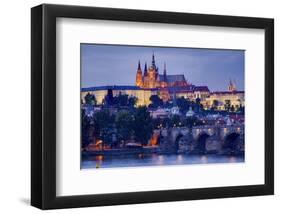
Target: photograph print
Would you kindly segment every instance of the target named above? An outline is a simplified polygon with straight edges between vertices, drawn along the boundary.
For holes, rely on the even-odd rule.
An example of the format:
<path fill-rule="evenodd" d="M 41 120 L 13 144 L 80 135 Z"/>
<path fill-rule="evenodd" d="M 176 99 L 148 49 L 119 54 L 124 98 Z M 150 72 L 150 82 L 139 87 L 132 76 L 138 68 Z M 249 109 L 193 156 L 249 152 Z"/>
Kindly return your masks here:
<path fill-rule="evenodd" d="M 173 47 L 140 46 L 126 45 L 92 44 L 80 43 L 81 81 L 81 169 L 93 169 L 98 170 L 107 168 L 164 166 L 198 164 L 240 164 L 244 162 L 245 150 L 244 132 L 245 121 L 244 64 L 245 54 L 244 50 Z"/>

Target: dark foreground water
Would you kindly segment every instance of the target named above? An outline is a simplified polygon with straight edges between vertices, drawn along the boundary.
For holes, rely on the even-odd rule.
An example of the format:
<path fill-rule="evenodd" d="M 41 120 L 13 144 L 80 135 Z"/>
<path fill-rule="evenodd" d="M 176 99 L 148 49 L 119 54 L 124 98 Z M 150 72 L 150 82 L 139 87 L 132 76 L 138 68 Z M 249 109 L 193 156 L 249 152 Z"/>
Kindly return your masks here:
<path fill-rule="evenodd" d="M 244 162 L 244 156 L 235 156 L 213 155 L 188 155 L 182 154 L 166 155 L 151 154 L 147 155 L 136 155 L 114 156 L 110 157 L 106 156 L 100 156 L 102 155 L 97 156 L 85 157 L 82 158 L 81 169 L 96 168 L 106 168 L 127 167 L 151 166 L 179 165 L 194 164 L 222 163 L 235 163 Z"/>

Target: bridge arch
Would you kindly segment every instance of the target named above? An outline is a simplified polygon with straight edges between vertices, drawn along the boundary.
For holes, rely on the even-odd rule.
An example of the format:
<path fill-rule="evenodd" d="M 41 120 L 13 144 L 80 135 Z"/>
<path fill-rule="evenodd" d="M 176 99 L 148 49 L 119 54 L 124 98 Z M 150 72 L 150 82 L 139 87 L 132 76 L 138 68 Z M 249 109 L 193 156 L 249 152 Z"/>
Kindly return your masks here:
<path fill-rule="evenodd" d="M 223 151 L 227 153 L 234 153 L 238 152 L 239 143 L 240 133 L 235 132 L 231 132 L 227 134 L 224 138 L 223 144 L 222 147 Z"/>
<path fill-rule="evenodd" d="M 205 154 L 206 152 L 206 142 L 209 137 L 210 137 L 209 133 L 208 133 L 204 131 L 205 132 L 200 133 L 198 136 L 196 141 L 195 142 L 196 146 L 195 144 L 195 150 L 198 154 L 199 153 Z"/>
<path fill-rule="evenodd" d="M 179 133 L 176 138 L 174 146 L 176 151 L 178 151 L 180 146 L 180 142 L 183 138 L 185 136 L 181 133 Z"/>

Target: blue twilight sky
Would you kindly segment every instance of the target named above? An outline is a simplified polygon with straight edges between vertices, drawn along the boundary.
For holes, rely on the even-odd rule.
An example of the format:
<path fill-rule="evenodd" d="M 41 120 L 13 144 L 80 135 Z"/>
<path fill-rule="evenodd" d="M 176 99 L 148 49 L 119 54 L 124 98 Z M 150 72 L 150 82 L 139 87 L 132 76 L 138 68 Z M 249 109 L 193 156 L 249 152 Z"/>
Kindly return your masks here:
<path fill-rule="evenodd" d="M 144 63 L 147 62 L 148 66 L 151 64 L 152 54 L 154 52 L 156 64 L 159 68 L 159 73 L 163 74 L 164 62 L 166 62 L 167 74 L 184 74 L 186 79 L 194 85 L 207 85 L 211 91 L 222 90 L 226 90 L 230 79 L 236 82 L 238 90 L 244 90 L 244 50 L 207 49 L 185 48 L 146 47 L 140 46 L 110 45 L 90 44 L 81 44 L 81 87 L 86 87 L 110 85 L 135 85 L 135 78 L 138 62 L 140 59 L 142 70 L 144 69 Z"/>

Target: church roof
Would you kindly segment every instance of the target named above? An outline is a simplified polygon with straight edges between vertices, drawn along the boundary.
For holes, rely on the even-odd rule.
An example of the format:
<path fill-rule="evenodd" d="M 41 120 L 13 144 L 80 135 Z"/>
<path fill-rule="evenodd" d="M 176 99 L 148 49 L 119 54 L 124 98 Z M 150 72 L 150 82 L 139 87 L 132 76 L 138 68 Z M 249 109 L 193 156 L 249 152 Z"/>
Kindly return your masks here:
<path fill-rule="evenodd" d="M 189 92 L 193 92 L 194 85 L 193 87 L 193 85 L 189 85 L 187 86 L 178 86 L 168 87 L 169 94 L 170 93 L 178 93 Z"/>
<path fill-rule="evenodd" d="M 168 89 L 170 93 L 176 93 L 191 92 L 198 91 L 205 92 L 209 92 L 209 88 L 206 86 L 199 86 L 189 85 L 187 86 L 177 86 L 169 87 Z"/>
<path fill-rule="evenodd" d="M 166 75 L 167 79 L 167 82 L 171 82 L 182 81 L 186 81 L 184 75 L 182 74 L 178 74 L 180 75 Z M 164 81 L 164 75 L 160 74 L 159 73 L 159 77 L 160 81 Z"/>
<path fill-rule="evenodd" d="M 195 86 L 194 89 L 194 91 L 204 91 L 209 92 L 209 88 L 206 86 Z"/>

